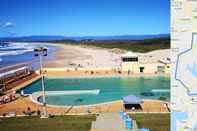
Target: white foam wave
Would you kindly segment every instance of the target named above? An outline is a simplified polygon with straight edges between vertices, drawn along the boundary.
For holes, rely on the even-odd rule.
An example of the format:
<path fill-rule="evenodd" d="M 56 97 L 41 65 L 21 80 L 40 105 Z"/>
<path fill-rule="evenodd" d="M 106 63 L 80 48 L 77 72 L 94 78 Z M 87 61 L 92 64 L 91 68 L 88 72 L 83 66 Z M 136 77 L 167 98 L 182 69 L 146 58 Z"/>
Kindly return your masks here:
<path fill-rule="evenodd" d="M 38 47 L 42 45 L 43 46 L 47 45 L 43 43 L 22 43 L 16 42 L 18 43 L 10 43 L 9 46 L 4 47 L 0 47 L 1 51 L 0 49 L 0 56 L 13 55 L 18 55 L 33 51 L 34 49 L 34 48 Z M 48 49 L 47 46 L 46 48 Z"/>
<path fill-rule="evenodd" d="M 36 45 L 32 43 L 33 44 L 29 43 L 10 43 L 9 45 L 5 47 L 1 47 L 1 49 L 3 49 L 10 50 L 8 49 L 12 50 L 10 49 L 17 49 L 15 50 L 20 49 L 32 49 L 36 47 L 37 46 L 39 45 Z"/>
<path fill-rule="evenodd" d="M 18 55 L 22 54 L 33 51 L 33 49 L 29 49 L 31 50 L 27 50 L 13 51 L 0 51 L 0 56 L 13 55 Z"/>

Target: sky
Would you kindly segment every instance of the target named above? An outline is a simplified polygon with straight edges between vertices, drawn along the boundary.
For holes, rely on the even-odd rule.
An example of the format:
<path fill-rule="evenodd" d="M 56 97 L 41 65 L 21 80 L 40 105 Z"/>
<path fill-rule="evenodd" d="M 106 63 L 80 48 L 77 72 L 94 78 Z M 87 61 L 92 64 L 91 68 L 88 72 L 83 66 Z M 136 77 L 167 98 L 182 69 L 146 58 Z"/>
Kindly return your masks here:
<path fill-rule="evenodd" d="M 18 36 L 41 35 L 53 35 L 76 36 L 99 36 L 122 35 L 166 34 L 170 32 L 170 0 L 0 0 L 0 37 L 11 36 Z"/>

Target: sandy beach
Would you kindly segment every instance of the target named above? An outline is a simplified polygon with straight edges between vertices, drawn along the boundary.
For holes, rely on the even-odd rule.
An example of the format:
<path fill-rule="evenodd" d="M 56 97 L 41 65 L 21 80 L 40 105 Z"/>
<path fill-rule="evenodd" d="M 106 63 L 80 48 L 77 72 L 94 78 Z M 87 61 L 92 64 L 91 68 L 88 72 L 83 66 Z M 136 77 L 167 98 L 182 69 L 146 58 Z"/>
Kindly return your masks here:
<path fill-rule="evenodd" d="M 121 63 L 121 55 L 127 52 L 123 50 L 115 51 L 114 50 L 116 49 L 105 49 L 89 47 L 84 47 L 75 45 L 61 44 L 51 44 L 60 47 L 60 49 L 59 51 L 55 53 L 56 59 L 52 61 L 49 61 L 45 62 L 44 66 L 47 67 L 81 67 L 88 68 L 107 67 L 111 68 L 118 67 L 119 67 Z M 157 60 L 168 58 L 170 53 L 170 49 L 165 49 L 163 50 L 158 50 L 146 53 L 136 53 L 139 57 L 139 62 L 142 63 L 155 63 L 159 61 Z"/>

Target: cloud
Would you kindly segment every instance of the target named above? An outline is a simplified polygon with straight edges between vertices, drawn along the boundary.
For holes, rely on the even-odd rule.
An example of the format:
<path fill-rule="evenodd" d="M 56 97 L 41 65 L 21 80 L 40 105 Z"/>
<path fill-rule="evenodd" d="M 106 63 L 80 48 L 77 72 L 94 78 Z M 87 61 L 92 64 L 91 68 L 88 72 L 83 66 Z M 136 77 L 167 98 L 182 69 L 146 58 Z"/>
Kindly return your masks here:
<path fill-rule="evenodd" d="M 3 27 L 7 28 L 14 27 L 16 27 L 14 26 L 16 25 L 11 22 L 7 22 L 3 24 Z"/>

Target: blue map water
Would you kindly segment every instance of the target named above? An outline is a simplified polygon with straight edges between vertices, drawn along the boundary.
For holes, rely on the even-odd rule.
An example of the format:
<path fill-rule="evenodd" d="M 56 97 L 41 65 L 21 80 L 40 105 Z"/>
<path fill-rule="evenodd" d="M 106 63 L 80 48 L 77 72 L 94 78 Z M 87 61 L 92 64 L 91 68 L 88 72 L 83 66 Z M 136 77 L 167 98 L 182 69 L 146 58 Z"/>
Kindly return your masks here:
<path fill-rule="evenodd" d="M 197 123 L 195 123 L 193 127 L 193 129 L 197 129 Z"/>
<path fill-rule="evenodd" d="M 192 75 L 197 78 L 197 66 L 195 61 L 193 64 L 189 64 L 188 63 L 187 68 Z"/>
<path fill-rule="evenodd" d="M 171 111 L 171 131 L 177 131 L 177 127 L 176 122 L 177 120 L 181 121 L 182 120 L 187 120 L 188 118 L 188 116 L 186 112 L 177 112 L 173 111 L 172 113 Z"/>

